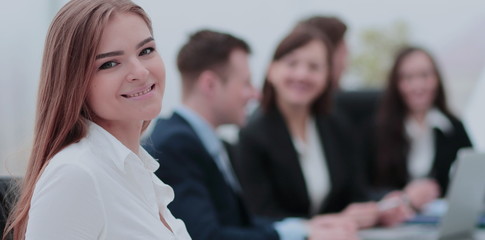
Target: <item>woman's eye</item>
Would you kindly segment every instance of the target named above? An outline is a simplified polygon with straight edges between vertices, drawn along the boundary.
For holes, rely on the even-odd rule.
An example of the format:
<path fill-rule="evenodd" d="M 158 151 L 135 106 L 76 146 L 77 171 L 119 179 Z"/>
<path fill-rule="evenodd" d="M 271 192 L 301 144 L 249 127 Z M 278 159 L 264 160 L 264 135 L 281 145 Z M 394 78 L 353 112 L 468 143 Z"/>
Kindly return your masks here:
<path fill-rule="evenodd" d="M 148 48 L 146 48 L 141 51 L 139 55 L 141 56 L 150 54 L 151 53 L 155 50 L 154 48 L 150 47 Z"/>
<path fill-rule="evenodd" d="M 119 64 L 113 61 L 108 61 L 110 62 L 107 62 L 103 64 L 98 68 L 101 70 L 108 69 L 116 66 L 117 65 Z"/>
<path fill-rule="evenodd" d="M 287 59 L 285 62 L 286 66 L 291 67 L 295 67 L 297 65 L 297 61 L 291 59 Z"/>
<path fill-rule="evenodd" d="M 318 64 L 309 64 L 309 67 L 308 67 L 311 72 L 315 72 L 320 71 L 321 68 L 320 67 Z"/>
<path fill-rule="evenodd" d="M 433 72 L 431 71 L 423 71 L 422 73 L 421 71 L 421 76 L 424 78 L 428 78 L 433 76 Z"/>

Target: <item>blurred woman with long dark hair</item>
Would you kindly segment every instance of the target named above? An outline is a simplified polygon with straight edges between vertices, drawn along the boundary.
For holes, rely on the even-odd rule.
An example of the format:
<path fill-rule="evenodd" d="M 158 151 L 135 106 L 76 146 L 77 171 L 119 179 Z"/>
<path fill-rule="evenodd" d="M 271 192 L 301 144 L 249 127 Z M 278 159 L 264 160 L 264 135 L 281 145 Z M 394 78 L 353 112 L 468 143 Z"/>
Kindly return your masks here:
<path fill-rule="evenodd" d="M 386 89 L 377 115 L 372 134 L 369 135 L 371 145 L 367 147 L 367 152 L 366 156 L 369 175 L 368 179 L 373 193 L 377 198 L 391 190 L 402 189 L 413 207 L 417 210 L 421 209 L 425 204 L 445 194 L 449 181 L 450 170 L 459 149 L 472 146 L 463 125 L 456 116 L 451 113 L 447 105 L 442 76 L 434 59 L 426 50 L 415 47 L 405 47 L 398 53 L 389 75 Z"/>

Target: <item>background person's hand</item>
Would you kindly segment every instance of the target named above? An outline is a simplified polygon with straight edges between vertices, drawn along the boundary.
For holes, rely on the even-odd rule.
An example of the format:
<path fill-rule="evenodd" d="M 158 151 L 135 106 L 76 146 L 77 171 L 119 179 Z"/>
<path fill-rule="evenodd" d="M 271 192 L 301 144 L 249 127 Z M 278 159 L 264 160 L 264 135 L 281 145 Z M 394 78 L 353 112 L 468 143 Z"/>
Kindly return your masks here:
<path fill-rule="evenodd" d="M 359 238 L 356 231 L 352 232 L 339 228 L 314 228 L 316 229 L 311 229 L 308 238 L 308 240 L 359 240 Z"/>
<path fill-rule="evenodd" d="M 436 199 L 440 196 L 440 188 L 436 181 L 431 179 L 418 179 L 420 180 L 415 180 L 410 183 L 405 187 L 404 192 L 410 203 L 412 207 L 418 210 L 422 210 L 426 204 L 430 203 Z"/>
<path fill-rule="evenodd" d="M 309 233 L 308 240 L 358 240 L 357 231 L 357 226 L 353 220 L 347 217 L 336 214 L 329 214 L 325 215 L 320 215 L 313 218 L 309 221 Z"/>
<path fill-rule="evenodd" d="M 355 232 L 358 230 L 358 226 L 352 218 L 347 217 L 340 214 L 323 214 L 325 215 L 320 215 L 316 216 L 309 220 L 309 224 L 310 228 L 337 228 L 345 230 L 343 231 Z"/>
<path fill-rule="evenodd" d="M 343 210 L 342 215 L 346 216 L 354 220 L 360 229 L 364 228 L 368 228 L 376 225 L 378 221 L 379 217 L 379 210 L 377 204 L 374 202 L 368 202 L 364 203 L 353 203 L 348 206 Z"/>
<path fill-rule="evenodd" d="M 402 191 L 395 191 L 388 194 L 378 203 L 379 211 L 379 223 L 384 226 L 389 227 L 397 225 L 413 217 L 414 217 L 415 213 L 413 209 L 409 206 L 409 202 Z"/>

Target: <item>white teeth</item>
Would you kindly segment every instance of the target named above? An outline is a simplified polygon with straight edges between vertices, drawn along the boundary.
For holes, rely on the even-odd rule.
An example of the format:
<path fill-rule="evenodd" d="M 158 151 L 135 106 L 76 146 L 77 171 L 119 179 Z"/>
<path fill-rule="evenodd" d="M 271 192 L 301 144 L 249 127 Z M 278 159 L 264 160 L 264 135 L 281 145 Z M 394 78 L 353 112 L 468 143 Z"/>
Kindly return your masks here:
<path fill-rule="evenodd" d="M 309 85 L 300 83 L 294 83 L 290 85 L 293 89 L 300 90 L 300 91 L 303 90 L 307 90 L 311 87 Z"/>
<path fill-rule="evenodd" d="M 126 97 L 129 98 L 141 96 L 146 94 L 152 90 L 152 87 L 150 87 L 142 91 L 132 94 L 127 94 Z"/>

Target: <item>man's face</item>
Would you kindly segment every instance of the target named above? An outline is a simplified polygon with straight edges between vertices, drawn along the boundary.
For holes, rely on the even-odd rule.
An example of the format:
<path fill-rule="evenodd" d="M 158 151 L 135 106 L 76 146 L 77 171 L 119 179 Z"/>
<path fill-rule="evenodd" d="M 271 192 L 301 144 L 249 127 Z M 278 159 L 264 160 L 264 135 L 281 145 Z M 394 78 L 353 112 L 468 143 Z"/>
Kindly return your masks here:
<path fill-rule="evenodd" d="M 248 54 L 241 50 L 236 49 L 231 52 L 229 59 L 229 63 L 224 75 L 225 80 L 220 80 L 214 104 L 216 116 L 220 125 L 227 124 L 234 124 L 241 126 L 245 123 L 246 117 L 246 106 L 249 100 L 257 97 L 257 92 L 251 84 L 251 76 L 248 59 Z"/>

